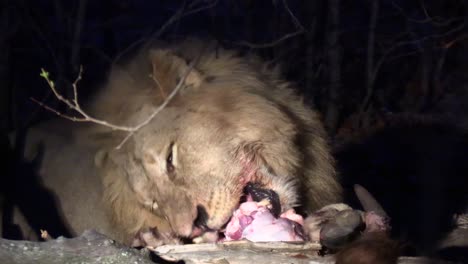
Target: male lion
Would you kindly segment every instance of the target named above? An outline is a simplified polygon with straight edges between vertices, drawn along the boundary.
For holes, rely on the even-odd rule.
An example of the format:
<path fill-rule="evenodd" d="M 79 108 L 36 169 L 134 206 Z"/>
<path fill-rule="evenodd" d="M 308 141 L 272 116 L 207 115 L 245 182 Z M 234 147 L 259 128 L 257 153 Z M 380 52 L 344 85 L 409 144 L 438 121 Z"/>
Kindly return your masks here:
<path fill-rule="evenodd" d="M 44 155 L 40 175 L 43 184 L 57 196 L 58 209 L 74 235 L 88 228 L 94 228 L 130 245 L 135 241 L 154 246 L 173 238 L 196 236 L 207 230 L 219 230 L 226 224 L 242 197 L 244 188 L 249 183 L 274 191 L 278 196 L 282 211 L 300 206 L 305 213 L 341 200 L 341 188 L 337 180 L 325 133 L 317 114 L 306 106 L 294 92 L 291 84 L 281 79 L 277 70 L 270 69 L 256 57 L 240 57 L 235 52 L 221 49 L 212 44 L 189 40 L 172 46 L 143 48 L 133 59 L 116 67 L 111 71 L 108 83 L 96 96 L 87 109 L 93 116 L 114 124 L 132 126 L 140 124 L 158 108 L 181 81 L 183 85 L 174 98 L 147 124 L 130 137 L 120 148 L 116 148 L 128 134 L 124 132 L 95 124 L 68 123 L 63 120 L 34 129 L 27 141 L 26 156 L 33 156 L 37 144 L 43 144 Z"/>

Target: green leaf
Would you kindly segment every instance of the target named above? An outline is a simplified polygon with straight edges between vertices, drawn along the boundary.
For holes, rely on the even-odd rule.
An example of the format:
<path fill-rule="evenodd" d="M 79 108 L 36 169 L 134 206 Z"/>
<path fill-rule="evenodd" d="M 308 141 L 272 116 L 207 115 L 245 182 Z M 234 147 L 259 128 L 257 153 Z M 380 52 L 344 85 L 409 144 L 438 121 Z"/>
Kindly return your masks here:
<path fill-rule="evenodd" d="M 47 80 L 49 80 L 49 72 L 45 71 L 42 67 L 41 70 L 40 76 Z"/>

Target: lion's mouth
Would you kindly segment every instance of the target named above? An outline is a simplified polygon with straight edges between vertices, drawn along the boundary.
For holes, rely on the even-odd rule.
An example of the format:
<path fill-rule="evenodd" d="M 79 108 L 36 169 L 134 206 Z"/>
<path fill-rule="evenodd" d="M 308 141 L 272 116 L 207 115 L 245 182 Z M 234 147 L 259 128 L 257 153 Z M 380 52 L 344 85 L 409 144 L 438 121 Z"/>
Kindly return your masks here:
<path fill-rule="evenodd" d="M 246 201 L 261 202 L 265 204 L 268 204 L 268 208 L 273 215 L 278 218 L 281 213 L 282 209 L 280 201 L 279 196 L 274 190 L 262 187 L 262 183 L 252 182 L 248 182 L 245 186 L 243 190 L 243 194 L 240 199 L 238 205 L 233 209 L 235 210 L 239 209 L 240 205 Z M 194 226 L 204 229 L 208 231 L 214 231 L 207 227 L 205 223 L 209 217 L 209 216 L 203 206 L 197 206 L 197 217 L 194 222 Z M 227 225 L 228 221 L 224 224 L 223 228 Z"/>
<path fill-rule="evenodd" d="M 246 200 L 251 200 L 255 202 L 259 202 L 266 201 L 268 205 L 268 208 L 273 215 L 273 216 L 278 217 L 280 216 L 282 210 L 280 201 L 279 196 L 276 192 L 270 189 L 262 188 L 260 184 L 254 183 L 249 182 L 244 189 L 245 196 Z"/>
<path fill-rule="evenodd" d="M 218 240 L 223 241 L 228 241 L 244 239 L 256 242 L 277 241 L 305 241 L 303 229 L 303 218 L 292 209 L 282 212 L 282 210 L 278 194 L 274 191 L 270 189 L 262 188 L 260 184 L 248 183 L 245 188 L 245 197 L 246 201 L 240 203 L 238 208 L 234 211 L 233 215 L 226 225 L 222 233 L 223 236 Z"/>
<path fill-rule="evenodd" d="M 303 238 L 294 230 L 302 228 L 302 223 L 291 221 L 282 211 L 280 200 L 278 195 L 275 191 L 263 187 L 258 183 L 248 182 L 244 189 L 244 193 L 229 220 L 218 230 L 212 230 L 205 225 L 208 215 L 202 206 L 198 208 L 198 216 L 194 223 L 194 228 L 192 233 L 192 237 L 205 237 L 200 241 L 207 242 L 211 242 L 229 240 L 236 240 L 242 237 L 242 232 L 252 223 L 251 228 L 251 233 L 271 233 L 266 235 L 266 237 L 270 236 L 272 241 L 277 240 L 297 241 Z M 263 226 L 270 226 L 265 230 Z M 283 234 L 278 237 L 279 232 Z"/>

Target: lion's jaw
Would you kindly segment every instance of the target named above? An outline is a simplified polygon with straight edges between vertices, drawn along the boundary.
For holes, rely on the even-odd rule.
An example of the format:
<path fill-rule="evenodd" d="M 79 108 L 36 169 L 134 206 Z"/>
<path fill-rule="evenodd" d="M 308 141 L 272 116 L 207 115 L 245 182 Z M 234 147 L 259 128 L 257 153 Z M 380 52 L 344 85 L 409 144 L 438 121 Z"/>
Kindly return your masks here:
<path fill-rule="evenodd" d="M 291 178 L 277 176 L 269 172 L 270 166 L 260 157 L 252 154 L 258 146 L 250 144 L 246 145 L 241 143 L 231 135 L 236 131 L 216 113 L 204 111 L 200 113 L 190 110 L 184 113 L 183 109 L 167 108 L 136 135 L 135 154 L 143 169 L 142 173 L 134 173 L 133 185 L 143 185 L 136 193 L 147 195 L 146 202 L 156 202 L 159 206 L 156 212 L 168 221 L 172 229 L 178 236 L 191 237 L 196 228 L 211 231 L 217 231 L 223 228 L 239 205 L 245 186 L 250 182 L 254 182 L 265 188 L 270 189 L 278 193 L 282 209 L 287 210 L 297 201 L 297 189 Z"/>

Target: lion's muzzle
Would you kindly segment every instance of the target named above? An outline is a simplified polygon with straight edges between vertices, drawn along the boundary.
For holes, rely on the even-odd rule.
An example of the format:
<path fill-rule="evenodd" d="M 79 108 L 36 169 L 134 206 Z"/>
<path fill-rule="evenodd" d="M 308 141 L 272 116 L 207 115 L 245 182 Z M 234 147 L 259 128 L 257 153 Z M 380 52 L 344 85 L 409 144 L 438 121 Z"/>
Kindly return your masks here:
<path fill-rule="evenodd" d="M 230 191 L 223 189 L 216 189 L 210 194 L 210 198 L 208 202 L 205 206 L 199 206 L 197 221 L 196 225 L 197 224 L 202 226 L 209 230 L 219 230 L 228 222 L 232 215 L 235 209 L 238 207 L 240 199 L 242 195 L 242 190 L 238 191 Z"/>

